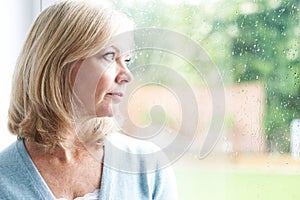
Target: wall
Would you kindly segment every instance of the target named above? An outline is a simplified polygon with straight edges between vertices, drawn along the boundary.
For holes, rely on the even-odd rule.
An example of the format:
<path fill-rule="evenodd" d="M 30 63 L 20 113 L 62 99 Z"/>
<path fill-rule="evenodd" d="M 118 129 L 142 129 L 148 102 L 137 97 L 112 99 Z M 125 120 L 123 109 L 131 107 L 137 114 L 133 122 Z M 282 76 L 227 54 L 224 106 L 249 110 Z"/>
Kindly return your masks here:
<path fill-rule="evenodd" d="M 264 86 L 259 82 L 250 82 L 231 85 L 225 87 L 225 93 L 226 109 L 224 125 L 222 132 L 222 136 L 215 148 L 215 151 L 224 152 L 265 152 L 265 143 L 263 123 L 265 100 L 265 95 Z M 130 119 L 137 127 L 144 127 L 151 124 L 150 111 L 153 106 L 160 105 L 168 114 L 168 118 L 171 118 L 171 122 L 168 127 L 175 131 L 171 131 L 176 134 L 180 127 L 182 122 L 181 115 L 181 107 L 175 96 L 163 87 L 153 86 L 141 87 L 133 94 L 129 100 L 128 109 Z M 196 135 L 195 141 L 190 150 L 193 151 L 199 151 L 202 145 L 204 137 L 207 133 L 209 127 L 213 109 L 211 97 L 209 92 L 206 88 L 202 88 L 193 88 L 197 99 L 199 118 L 198 125 L 199 129 Z M 127 126 L 125 122 L 123 127 L 125 131 L 132 134 L 137 137 L 144 137 L 145 133 L 136 132 L 136 130 L 131 126 Z M 167 140 L 174 138 L 170 137 Z M 149 138 L 151 135 L 147 135 Z M 191 130 L 186 130 L 187 132 Z M 178 133 L 182 134 L 186 133 Z"/>
<path fill-rule="evenodd" d="M 7 128 L 7 111 L 9 103 L 12 77 L 13 72 L 15 63 L 25 37 L 32 22 L 34 17 L 38 14 L 40 6 L 38 0 L 11 0 L 7 1 L 1 1 L 0 12 L 0 24 L 1 28 L 0 47 L 1 62 L 0 85 L 1 97 L 0 104 L 1 102 L 0 111 L 0 151 L 7 146 L 15 140 L 15 136 L 12 136 L 9 132 Z"/>

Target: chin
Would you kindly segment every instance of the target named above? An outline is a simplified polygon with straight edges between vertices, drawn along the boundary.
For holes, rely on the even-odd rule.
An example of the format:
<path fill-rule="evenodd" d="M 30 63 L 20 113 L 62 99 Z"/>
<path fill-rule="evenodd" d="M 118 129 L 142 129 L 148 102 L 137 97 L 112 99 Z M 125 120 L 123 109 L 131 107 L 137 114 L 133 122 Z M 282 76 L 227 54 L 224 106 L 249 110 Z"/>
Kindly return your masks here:
<path fill-rule="evenodd" d="M 96 116 L 99 117 L 113 117 L 113 111 L 111 107 L 105 109 L 101 109 L 100 111 L 100 109 L 96 111 Z"/>

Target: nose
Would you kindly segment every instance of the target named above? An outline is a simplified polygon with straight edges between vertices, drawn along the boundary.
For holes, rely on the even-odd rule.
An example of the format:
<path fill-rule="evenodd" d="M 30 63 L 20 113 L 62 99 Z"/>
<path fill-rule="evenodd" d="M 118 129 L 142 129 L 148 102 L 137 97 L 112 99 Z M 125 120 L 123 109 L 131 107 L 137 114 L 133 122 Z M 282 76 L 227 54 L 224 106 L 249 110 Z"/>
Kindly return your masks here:
<path fill-rule="evenodd" d="M 128 68 L 126 62 L 122 59 L 121 59 L 117 62 L 118 64 L 118 73 L 116 77 L 116 83 L 121 84 L 125 84 L 131 82 L 133 78 L 132 74 Z"/>

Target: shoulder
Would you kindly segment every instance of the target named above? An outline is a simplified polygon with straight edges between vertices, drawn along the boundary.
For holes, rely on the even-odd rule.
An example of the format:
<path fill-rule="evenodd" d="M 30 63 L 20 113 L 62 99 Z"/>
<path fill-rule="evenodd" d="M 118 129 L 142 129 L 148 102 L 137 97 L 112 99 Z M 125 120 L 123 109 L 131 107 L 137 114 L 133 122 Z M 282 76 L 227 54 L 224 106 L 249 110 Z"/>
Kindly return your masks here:
<path fill-rule="evenodd" d="M 7 172 L 11 171 L 17 163 L 18 159 L 16 158 L 18 157 L 17 152 L 17 146 L 16 148 L 17 142 L 15 142 L 1 152 L 0 153 L 0 169 L 1 175 L 4 175 L 8 173 Z"/>
<path fill-rule="evenodd" d="M 134 186 L 134 190 L 131 186 L 132 191 L 138 190 L 140 191 L 135 193 L 142 193 L 146 196 L 151 196 L 151 199 L 177 199 L 177 189 L 175 176 L 172 168 L 161 148 L 151 142 L 146 141 L 133 138 L 119 133 L 115 133 L 109 137 L 107 141 L 110 155 L 107 155 L 110 159 L 108 163 L 114 170 L 118 178 L 118 183 L 127 182 L 131 183 L 128 185 Z M 109 159 L 105 158 L 106 162 Z"/>
<path fill-rule="evenodd" d="M 16 181 L 15 179 L 18 179 L 19 175 L 23 173 L 24 167 L 21 156 L 19 146 L 21 145 L 22 141 L 16 141 L 9 146 L 0 153 L 0 172 L 1 176 L 0 177 L 0 181 L 1 183 L 6 182 L 7 185 L 11 182 Z"/>
<path fill-rule="evenodd" d="M 21 166 L 21 164 L 19 160 L 19 156 L 17 148 L 17 143 L 19 142 L 15 142 L 5 149 L 0 153 L 0 175 L 1 173 L 0 180 L 0 190 L 1 196 L 0 200 L 3 197 L 7 197 L 12 198 L 12 194 L 14 194 L 19 187 L 17 186 L 22 180 L 19 179 L 23 166 Z"/>
<path fill-rule="evenodd" d="M 43 199 L 52 199 L 52 194 L 49 190 L 42 178 L 41 178 L 30 157 L 27 152 L 26 148 L 22 140 L 21 140 L 14 143 L 0 153 L 0 199 L 34 199 L 38 200 Z"/>
<path fill-rule="evenodd" d="M 120 133 L 112 133 L 105 142 L 105 160 L 104 158 L 105 163 L 115 170 L 124 172 L 133 173 L 142 173 L 146 172 L 155 171 L 158 167 L 158 162 L 159 158 L 158 154 L 160 153 L 160 148 L 150 142 L 136 139 L 125 135 Z"/>
<path fill-rule="evenodd" d="M 176 180 L 172 168 L 167 161 L 167 158 L 159 147 L 151 142 L 137 139 L 118 133 L 114 133 L 108 137 L 108 139 L 105 144 L 108 151 L 104 159 L 106 163 L 113 172 L 115 178 L 119 181 L 116 182 L 124 187 L 124 185 L 130 185 L 135 187 L 130 187 L 132 191 L 137 190 L 134 194 L 144 194 L 141 196 L 149 196 L 153 199 L 177 199 L 176 194 L 177 194 L 176 187 Z"/>
<path fill-rule="evenodd" d="M 106 157 L 105 161 L 109 161 L 112 167 L 122 171 L 129 171 L 130 173 L 153 172 L 170 166 L 170 161 L 164 151 L 160 147 L 149 141 L 137 139 L 120 133 L 114 133 L 109 136 L 105 142 L 105 151 Z"/>
<path fill-rule="evenodd" d="M 160 149 L 157 145 L 156 145 L 151 142 L 144 140 L 133 138 L 135 137 L 128 136 L 124 134 L 116 132 L 115 132 L 110 135 L 109 135 L 107 139 L 111 144 L 116 146 L 116 147 L 129 153 L 136 153 L 147 154 L 154 153 L 161 150 Z"/>

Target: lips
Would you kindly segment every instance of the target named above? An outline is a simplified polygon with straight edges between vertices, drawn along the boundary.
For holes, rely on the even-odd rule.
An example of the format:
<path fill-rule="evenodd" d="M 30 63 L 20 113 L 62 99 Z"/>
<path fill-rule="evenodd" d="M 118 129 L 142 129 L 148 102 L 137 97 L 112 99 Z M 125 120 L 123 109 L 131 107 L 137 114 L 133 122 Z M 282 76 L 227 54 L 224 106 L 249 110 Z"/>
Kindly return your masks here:
<path fill-rule="evenodd" d="M 119 103 L 121 100 L 123 96 L 123 93 L 121 92 L 111 92 L 106 94 L 108 95 L 106 96 L 110 96 L 111 97 L 113 102 L 115 103 Z"/>
<path fill-rule="evenodd" d="M 119 92 L 110 92 L 112 93 L 107 93 L 107 95 L 116 96 L 123 97 L 123 93 Z"/>

